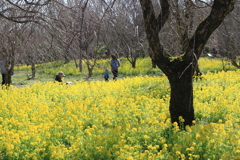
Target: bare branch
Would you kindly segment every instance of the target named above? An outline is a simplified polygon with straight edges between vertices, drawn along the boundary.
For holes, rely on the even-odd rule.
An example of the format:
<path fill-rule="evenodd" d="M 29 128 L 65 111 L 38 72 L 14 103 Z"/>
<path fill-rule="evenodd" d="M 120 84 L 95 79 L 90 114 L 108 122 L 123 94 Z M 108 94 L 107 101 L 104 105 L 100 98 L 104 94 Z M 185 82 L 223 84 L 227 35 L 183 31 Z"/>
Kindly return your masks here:
<path fill-rule="evenodd" d="M 202 50 L 210 36 L 213 32 L 222 22 L 228 13 L 229 13 L 234 9 L 234 5 L 235 1 L 236 0 L 222 1 L 215 0 L 210 14 L 202 23 L 200 23 L 191 39 L 190 38 L 189 44 L 187 50 L 186 50 L 188 54 L 186 54 L 186 56 L 190 56 L 190 54 L 194 53 L 197 55 L 198 59 L 200 55 Z"/>
<path fill-rule="evenodd" d="M 169 9 L 170 5 L 169 6 L 168 0 L 160 0 L 161 10 L 160 14 L 159 15 L 156 20 L 157 22 L 157 29 L 159 33 L 160 31 L 164 25 L 166 21 L 167 20 L 170 13 Z"/>

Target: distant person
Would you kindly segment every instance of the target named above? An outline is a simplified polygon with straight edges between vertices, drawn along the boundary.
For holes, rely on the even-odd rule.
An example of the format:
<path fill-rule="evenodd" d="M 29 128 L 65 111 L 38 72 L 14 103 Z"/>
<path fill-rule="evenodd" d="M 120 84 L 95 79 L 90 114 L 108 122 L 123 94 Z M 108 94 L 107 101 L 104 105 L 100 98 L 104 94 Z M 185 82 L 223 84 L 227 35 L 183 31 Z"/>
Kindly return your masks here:
<path fill-rule="evenodd" d="M 113 80 L 117 80 L 116 79 L 118 76 L 118 67 L 120 67 L 120 62 L 115 55 L 112 55 L 112 59 L 111 62 L 110 62 L 113 75 Z"/>
<path fill-rule="evenodd" d="M 106 69 L 104 75 L 104 77 L 105 81 L 109 81 L 109 71 L 110 70 Z"/>
<path fill-rule="evenodd" d="M 62 82 L 62 78 L 66 76 L 64 74 L 61 70 L 58 74 L 59 75 L 56 75 L 55 81 L 60 82 Z"/>

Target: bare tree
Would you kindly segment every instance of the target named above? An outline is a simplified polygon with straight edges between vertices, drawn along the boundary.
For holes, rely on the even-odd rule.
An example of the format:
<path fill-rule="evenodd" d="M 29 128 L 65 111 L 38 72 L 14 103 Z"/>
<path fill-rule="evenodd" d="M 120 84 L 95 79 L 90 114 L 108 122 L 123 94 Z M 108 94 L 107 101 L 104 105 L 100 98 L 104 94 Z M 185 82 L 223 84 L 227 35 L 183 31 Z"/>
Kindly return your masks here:
<path fill-rule="evenodd" d="M 45 56 L 46 56 L 44 46 L 43 48 L 43 43 L 47 40 L 42 36 L 44 32 L 43 31 L 39 26 L 31 23 L 30 22 L 24 32 L 24 39 L 22 40 L 23 52 L 21 56 L 23 57 L 21 59 L 20 57 L 20 62 L 25 63 L 28 65 L 31 65 L 31 73 L 29 76 L 27 73 L 27 76 L 28 80 L 33 79 L 35 78 L 36 74 L 36 64 L 41 60 L 45 60 Z"/>
<path fill-rule="evenodd" d="M 112 0 L 114 1 L 109 1 L 109 3 L 103 2 L 105 3 L 97 3 L 93 1 L 89 4 L 89 7 L 86 13 L 86 17 L 83 28 L 82 37 L 82 41 L 85 43 L 79 43 L 84 45 L 85 46 L 81 49 L 86 53 L 84 54 L 83 55 L 83 59 L 86 65 L 88 70 L 88 74 L 87 79 L 91 77 L 94 67 L 98 66 L 100 67 L 97 62 L 99 59 L 104 57 L 104 53 L 107 51 L 107 47 L 104 42 L 105 34 L 106 33 L 101 30 L 104 30 L 104 19 L 107 15 L 107 12 L 112 9 L 111 8 L 114 4 L 116 0 Z"/>
<path fill-rule="evenodd" d="M 11 84 L 11 77 L 15 63 L 20 57 L 24 57 L 24 51 L 27 49 L 23 47 L 27 42 L 27 35 L 25 35 L 25 30 L 27 30 L 27 23 L 32 23 L 41 24 L 44 20 L 45 15 L 44 14 L 46 8 L 43 8 L 51 2 L 51 0 L 39 0 L 33 1 L 21 0 L 15 1 L 17 0 L 2 0 L 0 3 L 0 16 L 1 24 L 0 26 L 2 30 L 1 37 L 2 42 L 0 47 L 1 57 L 6 63 L 4 67 L 6 70 L 6 75 L 4 76 L 4 80 L 6 84 Z"/>
<path fill-rule="evenodd" d="M 4 0 L 0 1 L 0 17 L 1 17 L 10 21 L 18 23 L 37 22 L 37 24 L 39 20 L 42 20 L 42 16 L 44 12 L 44 9 L 42 10 L 43 7 L 52 1 L 53 0 L 34 0 L 30 1 L 26 0 Z"/>
<path fill-rule="evenodd" d="M 140 9 L 140 5 L 138 2 L 134 1 L 129 1 L 123 0 L 125 1 L 118 1 L 118 3 L 114 6 L 118 8 L 117 9 L 111 17 L 112 17 L 112 22 L 115 34 L 118 40 L 114 41 L 118 51 L 118 55 L 125 56 L 131 64 L 134 69 L 136 66 L 136 61 L 138 57 L 145 55 L 146 42 L 146 38 L 144 30 L 144 23 L 142 18 L 142 13 Z"/>
<path fill-rule="evenodd" d="M 240 32 L 239 27 L 238 27 L 240 22 L 237 17 L 238 17 L 240 9 L 240 7 L 239 3 L 237 3 L 233 12 L 228 16 L 226 18 L 221 26 L 217 31 L 215 34 L 215 43 L 218 49 L 218 54 L 222 56 L 223 57 L 227 57 L 232 63 L 235 67 L 240 68 L 240 67 L 237 61 L 238 61 L 237 57 L 239 56 L 239 52 L 240 46 L 239 42 L 240 40 Z"/>
<path fill-rule="evenodd" d="M 23 36 L 22 35 L 23 31 L 25 27 L 24 25 L 18 24 L 11 22 L 2 20 L 0 35 L 0 51 L 2 63 L 2 73 L 4 74 L 3 79 L 4 84 L 8 85 L 12 83 L 11 77 L 13 73 L 13 69 L 15 64 L 15 60 L 18 55 L 22 52 L 22 48 L 21 44 Z"/>
<path fill-rule="evenodd" d="M 181 48 L 180 56 L 173 56 L 168 52 L 166 51 L 159 38 L 159 33 L 169 17 L 170 11 L 170 6 L 168 0 L 160 0 L 161 10 L 158 16 L 156 16 L 153 5 L 151 0 L 140 0 L 141 5 L 143 13 L 145 24 L 145 29 L 151 52 L 150 51 L 150 56 L 161 70 L 165 73 L 169 80 L 171 88 L 170 110 L 171 120 L 173 122 L 177 122 L 180 126 L 180 117 L 184 118 L 184 126 L 188 125 L 192 125 L 192 121 L 194 120 L 193 95 L 193 85 L 192 80 L 194 72 L 196 68 L 197 62 L 204 47 L 204 46 L 212 33 L 222 22 L 226 16 L 228 14 L 233 10 L 234 6 L 235 0 L 222 1 L 218 0 L 214 0 L 212 5 L 210 14 L 197 26 L 195 32 L 187 37 L 184 43 Z"/>

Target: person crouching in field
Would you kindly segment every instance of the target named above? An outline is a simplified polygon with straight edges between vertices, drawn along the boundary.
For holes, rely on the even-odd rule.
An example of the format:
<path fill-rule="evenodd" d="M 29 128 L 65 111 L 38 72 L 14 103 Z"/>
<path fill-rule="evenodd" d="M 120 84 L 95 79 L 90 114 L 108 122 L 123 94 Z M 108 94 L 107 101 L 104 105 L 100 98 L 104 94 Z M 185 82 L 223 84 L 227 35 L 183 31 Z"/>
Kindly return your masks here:
<path fill-rule="evenodd" d="M 56 74 L 55 81 L 56 82 L 61 82 L 62 84 L 62 78 L 66 76 L 64 74 L 61 70 L 58 74 L 57 76 Z"/>
<path fill-rule="evenodd" d="M 113 75 L 113 80 L 117 80 L 116 79 L 118 75 L 118 67 L 120 67 L 120 62 L 115 55 L 112 55 L 112 59 L 111 62 L 110 62 Z"/>
<path fill-rule="evenodd" d="M 104 77 L 105 81 L 109 81 L 109 72 L 108 74 L 109 70 L 107 69 L 106 68 L 104 75 Z"/>

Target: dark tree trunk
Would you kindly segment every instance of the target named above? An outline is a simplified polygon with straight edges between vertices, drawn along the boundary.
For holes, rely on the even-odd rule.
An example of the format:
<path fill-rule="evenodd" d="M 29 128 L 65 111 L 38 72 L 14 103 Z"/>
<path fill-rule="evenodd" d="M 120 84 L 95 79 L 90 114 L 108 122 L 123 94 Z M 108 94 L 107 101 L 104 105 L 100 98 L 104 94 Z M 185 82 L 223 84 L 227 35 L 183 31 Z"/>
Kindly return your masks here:
<path fill-rule="evenodd" d="M 34 79 L 36 74 L 36 70 L 35 63 L 33 61 L 31 65 L 32 75 L 32 79 Z"/>
<path fill-rule="evenodd" d="M 67 52 L 64 56 L 64 60 L 65 60 L 64 64 L 66 64 L 70 62 L 70 60 L 68 56 L 68 54 Z"/>
<path fill-rule="evenodd" d="M 168 75 L 169 83 L 170 81 L 171 92 L 170 105 L 170 109 L 169 107 L 171 118 L 171 122 L 178 122 L 180 125 L 179 117 L 181 116 L 184 120 L 184 126 L 188 125 L 192 125 L 192 121 L 194 120 L 194 116 L 193 99 L 193 87 L 192 78 L 193 72 L 192 67 L 191 65 L 188 69 L 187 67 L 185 71 L 180 70 L 170 75 Z"/>
<path fill-rule="evenodd" d="M 79 64 L 78 65 L 80 73 L 81 71 L 82 73 L 83 69 L 82 59 L 79 59 Z"/>
<path fill-rule="evenodd" d="M 4 78 L 4 85 L 8 86 L 12 84 L 12 76 L 14 72 L 13 73 L 14 65 L 14 60 L 11 56 L 7 61 L 6 59 L 6 63 L 4 65 L 6 72 Z"/>
<path fill-rule="evenodd" d="M 132 68 L 136 68 L 136 62 L 137 58 L 133 58 L 133 61 L 131 62 L 132 66 Z"/>
<path fill-rule="evenodd" d="M 10 85 L 12 83 L 11 74 L 12 74 L 10 70 L 9 69 L 6 73 L 5 78 L 4 82 L 5 80 L 5 85 Z"/>
<path fill-rule="evenodd" d="M 152 61 L 152 68 L 156 68 L 156 64 L 152 59 L 151 63 Z"/>
<path fill-rule="evenodd" d="M 133 56 L 131 54 L 131 57 L 127 56 L 127 60 L 131 63 L 132 68 L 136 68 L 136 63 L 138 56 L 139 55 Z"/>
<path fill-rule="evenodd" d="M 32 64 L 31 65 L 31 75 L 27 75 L 28 79 L 29 80 L 34 79 L 36 74 L 36 70 L 35 61 L 34 55 L 33 57 L 30 52 L 27 52 L 28 57 L 27 64 L 28 65 Z"/>
<path fill-rule="evenodd" d="M 211 12 L 208 17 L 199 24 L 195 32 L 191 38 L 185 37 L 179 37 L 182 38 L 187 39 L 186 44 L 187 45 L 183 45 L 183 54 L 178 57 L 171 57 L 171 55 L 167 53 L 161 43 L 158 35 L 165 23 L 169 16 L 170 12 L 169 7 L 170 9 L 169 0 L 160 0 L 161 8 L 160 14 L 156 18 L 153 5 L 151 0 L 140 0 L 141 7 L 143 12 L 143 16 L 145 25 L 145 29 L 149 45 L 150 50 L 149 54 L 152 59 L 157 65 L 167 76 L 169 80 L 171 88 L 170 110 L 171 118 L 171 122 L 178 122 L 179 126 L 179 117 L 181 116 L 184 120 L 184 126 L 188 125 L 192 125 L 192 121 L 194 120 L 193 97 L 193 74 L 196 68 L 194 67 L 197 63 L 199 57 L 206 43 L 210 36 L 214 31 L 222 22 L 226 16 L 228 14 L 233 10 L 234 6 L 235 0 L 226 0 L 228 1 L 214 0 Z"/>
<path fill-rule="evenodd" d="M 91 62 L 87 62 L 88 74 L 86 78 L 87 79 L 91 78 L 92 76 L 93 70 L 93 66 L 90 65 L 92 64 L 88 64 Z"/>
<path fill-rule="evenodd" d="M 74 59 L 74 61 L 76 68 L 78 68 L 78 64 L 76 59 Z"/>
<path fill-rule="evenodd" d="M 13 70 L 13 66 L 11 66 L 10 69 L 6 69 L 6 73 L 4 77 L 4 85 L 6 85 L 7 86 L 12 84 L 12 80 Z"/>
<path fill-rule="evenodd" d="M 88 74 L 87 79 L 91 78 L 92 76 L 92 70 L 90 69 L 88 69 Z"/>

